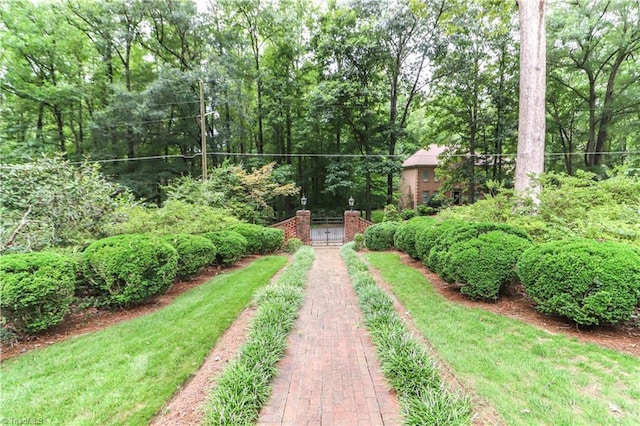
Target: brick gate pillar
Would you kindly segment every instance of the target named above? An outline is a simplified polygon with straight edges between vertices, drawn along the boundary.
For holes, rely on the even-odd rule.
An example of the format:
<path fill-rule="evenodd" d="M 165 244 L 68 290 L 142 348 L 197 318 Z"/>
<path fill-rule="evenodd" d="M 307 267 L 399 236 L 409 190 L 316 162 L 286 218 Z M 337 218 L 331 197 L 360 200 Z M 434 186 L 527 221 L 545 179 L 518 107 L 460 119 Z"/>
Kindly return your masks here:
<path fill-rule="evenodd" d="M 344 241 L 345 243 L 353 241 L 355 235 L 359 230 L 359 221 L 360 215 L 359 211 L 345 211 L 344 216 Z"/>
<path fill-rule="evenodd" d="M 311 214 L 310 210 L 298 210 L 296 214 L 296 231 L 297 237 L 301 240 L 304 245 L 311 245 Z"/>

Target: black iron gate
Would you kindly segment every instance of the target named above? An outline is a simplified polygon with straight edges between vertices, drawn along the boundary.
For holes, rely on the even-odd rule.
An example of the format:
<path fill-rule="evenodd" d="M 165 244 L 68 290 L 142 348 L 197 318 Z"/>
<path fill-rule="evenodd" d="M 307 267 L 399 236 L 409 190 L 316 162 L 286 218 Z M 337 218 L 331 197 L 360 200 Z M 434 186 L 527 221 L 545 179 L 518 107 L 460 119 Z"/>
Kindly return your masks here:
<path fill-rule="evenodd" d="M 312 245 L 324 245 L 328 246 L 333 245 L 343 245 L 345 233 L 344 230 L 344 218 L 340 216 L 334 211 L 314 215 L 312 211 L 311 220 L 311 237 Z"/>

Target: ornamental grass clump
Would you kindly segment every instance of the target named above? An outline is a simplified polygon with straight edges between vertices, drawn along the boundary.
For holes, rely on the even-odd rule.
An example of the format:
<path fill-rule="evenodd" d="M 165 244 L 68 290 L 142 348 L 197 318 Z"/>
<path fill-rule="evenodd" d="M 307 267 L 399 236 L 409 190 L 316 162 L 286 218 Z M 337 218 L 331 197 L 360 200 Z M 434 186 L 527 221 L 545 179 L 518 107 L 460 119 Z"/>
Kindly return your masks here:
<path fill-rule="evenodd" d="M 150 298 L 163 292 L 172 284 L 175 277 L 178 265 L 178 253 L 172 246 L 161 238 L 143 234 L 113 236 L 99 240 L 89 245 L 83 254 L 82 267 L 85 283 L 88 287 L 89 292 L 96 296 L 101 304 L 114 307 L 128 307 L 143 303 Z"/>
<path fill-rule="evenodd" d="M 0 257 L 0 306 L 3 326 L 20 334 L 38 332 L 60 323 L 71 311 L 70 306 L 73 300 L 76 283 L 76 262 L 65 256 L 57 254 L 44 252 L 36 252 L 21 254 L 11 254 Z"/>
<path fill-rule="evenodd" d="M 172 245 L 176 250 L 178 254 L 178 262 L 176 276 L 183 278 L 189 277 L 194 275 L 201 271 L 204 267 L 215 262 L 217 253 L 215 245 L 208 239 L 202 236 L 186 234 L 174 234 L 163 236 L 162 239 Z"/>
<path fill-rule="evenodd" d="M 376 281 L 368 271 L 367 267 L 353 249 L 353 242 L 342 247 L 341 255 L 347 266 L 365 319 L 365 323 L 375 345 L 383 373 L 398 394 L 405 418 L 405 423 L 411 425 L 438 424 L 471 424 L 471 409 L 469 400 L 463 396 L 449 391 L 440 377 L 437 368 L 421 345 L 410 335 L 403 322 L 395 311 L 391 297 L 378 287 Z"/>
<path fill-rule="evenodd" d="M 581 325 L 615 324 L 629 319 L 640 301 L 640 250 L 634 246 L 615 242 L 600 242 L 583 238 L 545 243 L 534 246 L 525 251 L 518 262 L 516 271 L 528 294 L 536 303 L 536 309 L 543 313 L 564 316 Z"/>
<path fill-rule="evenodd" d="M 287 267 L 275 284 L 271 284 L 257 294 L 255 299 L 258 309 L 252 322 L 247 342 L 241 349 L 239 357 L 230 363 L 221 375 L 209 398 L 204 421 L 208 425 L 233 424 L 255 424 L 260 409 L 269 396 L 271 379 L 277 374 L 276 364 L 285 352 L 287 335 L 293 327 L 296 315 L 304 300 L 303 288 L 306 283 L 308 270 L 313 262 L 314 254 L 312 248 L 305 246 L 297 250 L 293 257 L 292 263 Z"/>

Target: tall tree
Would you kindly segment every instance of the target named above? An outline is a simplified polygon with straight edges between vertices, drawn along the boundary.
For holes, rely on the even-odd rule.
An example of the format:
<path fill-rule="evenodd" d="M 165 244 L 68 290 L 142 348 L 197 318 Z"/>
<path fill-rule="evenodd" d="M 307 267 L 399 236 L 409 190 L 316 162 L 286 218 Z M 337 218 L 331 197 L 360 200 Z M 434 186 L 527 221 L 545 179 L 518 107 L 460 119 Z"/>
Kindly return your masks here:
<path fill-rule="evenodd" d="M 518 1 L 520 29 L 520 82 L 518 136 L 518 143 L 515 178 L 515 191 L 522 193 L 529 191 L 533 200 L 537 200 L 537 195 L 540 189 L 532 181 L 533 175 L 544 173 L 545 134 L 546 128 L 545 115 L 546 71 L 546 43 L 545 0 L 522 0 Z"/>
<path fill-rule="evenodd" d="M 572 120 L 578 120 L 587 131 L 584 137 L 586 144 L 581 147 L 584 153 L 584 165 L 589 168 L 598 168 L 603 165 L 603 152 L 609 143 L 617 121 L 634 114 L 640 109 L 636 90 L 640 77 L 637 73 L 637 62 L 634 54 L 640 51 L 640 1 L 607 0 L 596 2 L 578 1 L 570 2 L 552 10 L 550 24 L 552 44 L 550 48 L 551 80 L 554 84 L 552 117 L 561 141 L 565 141 L 567 130 L 571 125 Z M 570 104 L 558 103 L 565 98 Z M 586 116 L 574 112 L 586 111 Z M 579 100 L 578 106 L 574 100 Z M 624 138 L 619 138 L 620 144 Z"/>

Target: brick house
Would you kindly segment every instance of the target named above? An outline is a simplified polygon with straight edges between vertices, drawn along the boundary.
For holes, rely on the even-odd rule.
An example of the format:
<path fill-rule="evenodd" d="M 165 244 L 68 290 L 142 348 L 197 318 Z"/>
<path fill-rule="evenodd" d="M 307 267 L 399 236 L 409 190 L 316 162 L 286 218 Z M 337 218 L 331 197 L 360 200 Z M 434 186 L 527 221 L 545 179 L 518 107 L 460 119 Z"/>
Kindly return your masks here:
<path fill-rule="evenodd" d="M 403 162 L 400 183 L 400 209 L 407 208 L 411 208 L 415 209 L 422 204 L 427 204 L 432 197 L 438 194 L 443 183 L 436 173 L 439 157 L 448 148 L 441 146 L 433 145 L 425 149 L 421 149 Z M 461 191 L 455 190 L 453 192 L 449 192 L 442 194 L 449 198 L 453 198 L 454 203 L 458 203 L 461 196 Z"/>

